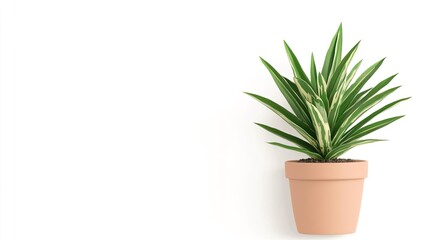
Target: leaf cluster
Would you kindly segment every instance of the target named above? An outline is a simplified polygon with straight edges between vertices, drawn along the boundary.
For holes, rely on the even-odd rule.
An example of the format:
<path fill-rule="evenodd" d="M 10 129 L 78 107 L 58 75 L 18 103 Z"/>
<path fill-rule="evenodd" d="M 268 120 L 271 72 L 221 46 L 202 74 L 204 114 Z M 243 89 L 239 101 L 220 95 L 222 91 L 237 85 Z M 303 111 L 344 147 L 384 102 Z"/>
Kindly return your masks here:
<path fill-rule="evenodd" d="M 326 161 L 337 158 L 350 149 L 359 145 L 380 141 L 380 139 L 361 139 L 368 134 L 390 124 L 404 116 L 391 117 L 378 121 L 370 122 L 377 116 L 384 111 L 409 98 L 404 98 L 388 103 L 365 117 L 363 115 L 400 87 L 385 88 L 397 74 L 392 75 L 381 81 L 373 87 L 365 89 L 366 84 L 383 63 L 384 58 L 373 64 L 355 78 L 363 60 L 357 62 L 354 66 L 350 66 L 353 58 L 357 51 L 360 42 L 357 43 L 342 57 L 342 48 L 343 42 L 342 25 L 340 25 L 331 42 L 325 57 L 322 69 L 317 69 L 313 54 L 311 55 L 310 74 L 306 74 L 295 54 L 285 41 L 284 45 L 293 71 L 293 80 L 284 77 L 272 66 L 261 57 L 262 62 L 268 70 L 274 81 L 291 108 L 292 112 L 275 102 L 262 96 L 251 93 L 246 93 L 270 109 L 296 130 L 302 137 L 298 137 L 269 126 L 259 123 L 255 123 L 268 131 L 296 145 L 292 146 L 276 142 L 269 142 L 271 144 L 306 154 L 312 158 Z"/>

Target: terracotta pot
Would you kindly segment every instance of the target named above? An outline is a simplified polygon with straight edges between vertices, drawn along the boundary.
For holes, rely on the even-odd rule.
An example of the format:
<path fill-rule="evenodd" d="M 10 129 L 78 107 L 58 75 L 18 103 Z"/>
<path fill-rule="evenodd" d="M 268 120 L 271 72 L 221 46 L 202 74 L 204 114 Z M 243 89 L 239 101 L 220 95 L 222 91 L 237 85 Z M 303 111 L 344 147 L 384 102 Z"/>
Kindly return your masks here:
<path fill-rule="evenodd" d="M 296 161 L 286 161 L 285 165 L 286 171 L 286 177 L 289 178 L 293 211 L 298 232 L 306 234 L 346 234 L 355 232 L 359 215 L 364 180 L 367 176 L 368 162 L 357 160 L 352 162 L 336 163 L 300 163 Z"/>

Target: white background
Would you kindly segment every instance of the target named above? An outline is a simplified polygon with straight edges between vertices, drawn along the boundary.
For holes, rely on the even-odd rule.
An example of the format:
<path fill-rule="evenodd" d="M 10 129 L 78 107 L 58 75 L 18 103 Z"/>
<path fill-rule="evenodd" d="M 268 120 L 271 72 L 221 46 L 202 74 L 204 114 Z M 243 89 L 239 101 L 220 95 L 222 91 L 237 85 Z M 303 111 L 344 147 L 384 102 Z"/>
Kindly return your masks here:
<path fill-rule="evenodd" d="M 429 239 L 428 216 L 429 212 L 427 143 L 428 83 L 428 15 L 423 1 L 360 1 L 347 3 L 343 1 L 185 1 L 110 1 L 106 0 L 38 1 L 9 0 L 1 2 L 1 63 L 0 236 L 0 240 L 136 239 L 333 239 L 329 237 L 308 236 L 296 234 L 291 210 L 288 183 L 283 174 L 283 162 L 288 159 L 299 159 L 302 155 L 268 145 L 263 142 L 278 139 L 254 125 L 254 120 L 285 129 L 290 129 L 271 112 L 240 92 L 248 90 L 283 102 L 282 98 L 257 56 L 262 56 L 287 76 L 292 75 L 281 40 L 286 39 L 308 71 L 310 53 L 314 51 L 319 68 L 329 43 L 339 23 L 343 22 L 345 52 L 358 40 L 362 42 L 355 60 L 364 59 L 362 70 L 383 57 L 389 57 L 369 85 L 396 72 L 401 72 L 391 85 L 404 85 L 389 100 L 410 96 L 414 98 L 385 113 L 385 117 L 403 114 L 407 117 L 371 135 L 391 141 L 358 147 L 344 156 L 370 160 L 370 173 L 366 181 L 359 225 L 356 233 L 334 239 Z"/>

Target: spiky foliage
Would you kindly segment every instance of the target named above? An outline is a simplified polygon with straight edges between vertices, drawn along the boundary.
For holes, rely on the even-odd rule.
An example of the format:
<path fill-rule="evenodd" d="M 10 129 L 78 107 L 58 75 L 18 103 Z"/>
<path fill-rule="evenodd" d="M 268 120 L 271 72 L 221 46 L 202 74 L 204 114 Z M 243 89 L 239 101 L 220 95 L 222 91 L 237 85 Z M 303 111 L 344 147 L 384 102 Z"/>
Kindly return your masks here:
<path fill-rule="evenodd" d="M 397 116 L 370 123 L 372 119 L 384 111 L 409 98 L 404 98 L 391 102 L 363 118 L 364 114 L 397 89 L 399 86 L 383 90 L 397 74 L 395 74 L 378 83 L 374 87 L 363 90 L 364 86 L 383 63 L 384 58 L 372 65 L 358 76 L 354 78 L 362 62 L 357 62 L 349 71 L 349 66 L 359 46 L 359 42 L 350 49 L 346 54 L 342 57 L 342 26 L 340 25 L 329 46 L 321 71 L 317 71 L 314 56 L 311 56 L 310 71 L 309 76 L 305 73 L 293 51 L 285 41 L 285 48 L 294 74 L 293 81 L 283 76 L 266 61 L 261 58 L 262 62 L 268 70 L 277 86 L 288 103 L 293 112 L 267 98 L 251 93 L 246 93 L 254 98 L 273 111 L 296 130 L 303 137 L 300 138 L 263 124 L 255 123 L 270 132 L 293 143 L 298 146 L 291 146 L 275 142 L 269 143 L 277 146 L 304 153 L 313 158 L 327 161 L 338 157 L 355 146 L 380 141 L 380 139 L 360 139 L 368 134 L 385 126 L 404 116 Z"/>

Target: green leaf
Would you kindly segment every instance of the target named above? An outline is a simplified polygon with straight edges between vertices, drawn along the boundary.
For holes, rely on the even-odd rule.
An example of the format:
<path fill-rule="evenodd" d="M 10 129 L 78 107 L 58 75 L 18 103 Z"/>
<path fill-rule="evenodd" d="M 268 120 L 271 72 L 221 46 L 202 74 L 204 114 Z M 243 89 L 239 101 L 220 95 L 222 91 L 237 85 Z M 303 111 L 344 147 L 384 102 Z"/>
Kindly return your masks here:
<path fill-rule="evenodd" d="M 352 106 L 359 100 L 368 92 L 373 88 L 369 88 L 357 94 L 356 95 L 354 99 L 350 102 L 348 103 Z M 344 119 L 343 117 L 347 116 L 345 114 L 345 112 L 351 107 L 349 106 L 344 101 L 341 105 L 340 112 L 342 116 L 340 116 L 340 120 L 339 118 L 338 122 L 342 122 Z"/>
<path fill-rule="evenodd" d="M 270 132 L 295 144 L 310 151 L 317 153 L 319 151 L 307 142 L 299 138 L 284 132 L 278 129 L 259 123 L 254 123 L 257 125 Z"/>
<path fill-rule="evenodd" d="M 268 142 L 269 144 L 277 146 L 291 150 L 307 154 L 309 156 L 315 159 L 323 159 L 323 158 L 320 154 L 310 151 L 307 150 L 302 148 L 290 146 L 275 142 Z"/>
<path fill-rule="evenodd" d="M 337 43 L 338 37 L 339 39 L 340 32 L 342 32 L 342 25 L 341 23 L 338 29 L 331 42 L 326 54 L 325 59 L 322 70 L 322 75 L 326 81 L 328 79 L 334 64 L 335 55 L 336 55 Z M 341 55 L 341 54 L 342 53 L 338 54 Z"/>
<path fill-rule="evenodd" d="M 331 130 L 334 136 L 341 124 L 348 115 L 347 116 L 346 111 L 350 108 L 345 107 L 344 101 L 341 105 L 337 121 L 336 122 L 333 129 Z M 353 104 L 360 99 L 368 92 L 373 88 L 369 88 L 357 94 L 355 98 L 351 103 Z"/>
<path fill-rule="evenodd" d="M 369 94 L 364 95 L 362 98 L 357 100 L 356 103 L 347 111 L 349 112 L 353 111 L 358 106 L 365 102 L 371 97 L 373 96 L 390 83 L 397 74 L 395 74 L 391 76 L 380 82 L 367 93 Z"/>
<path fill-rule="evenodd" d="M 372 97 L 365 102 L 361 105 L 344 120 L 340 126 L 333 139 L 333 146 L 337 146 L 337 145 L 339 141 L 343 136 L 343 135 L 346 131 L 359 117 L 387 96 L 400 87 L 394 87 L 376 95 Z"/>
<path fill-rule="evenodd" d="M 317 83 L 318 85 L 317 80 L 317 71 L 316 67 L 313 52 L 311 55 L 310 74 L 311 73 L 310 77 L 311 75 L 311 82 L 312 88 L 316 91 L 318 88 Z"/>
<path fill-rule="evenodd" d="M 305 104 L 305 99 L 301 96 L 297 86 L 296 85 L 293 81 L 285 77 L 283 77 L 283 78 L 289 86 L 291 89 L 295 98 L 298 99 L 300 99 L 303 107 L 306 111 L 308 114 L 307 106 Z M 309 117 L 309 114 L 308 115 Z"/>
<path fill-rule="evenodd" d="M 358 140 L 352 141 L 348 143 L 343 144 L 334 148 L 326 155 L 326 159 L 334 159 L 338 157 L 342 154 L 351 149 L 359 145 L 376 142 L 379 141 L 383 141 L 385 140 L 375 139 L 368 139 L 364 140 Z"/>
<path fill-rule="evenodd" d="M 310 83 L 309 79 L 308 78 L 302 68 L 297 58 L 290 47 L 289 48 L 288 44 L 284 41 L 285 48 L 293 71 L 294 72 L 294 76 L 299 78 L 302 79 L 308 83 Z"/>
<path fill-rule="evenodd" d="M 371 66 L 361 74 L 351 86 L 346 91 L 344 99 L 345 99 L 343 104 L 344 104 L 349 107 L 351 102 L 363 87 L 365 84 L 372 76 L 378 69 L 382 64 L 384 60 L 384 57 L 383 59 L 377 62 Z"/>
<path fill-rule="evenodd" d="M 403 117 L 404 115 L 403 116 L 399 116 L 386 119 L 379 121 L 376 122 L 363 127 L 355 131 L 355 133 L 349 135 L 343 142 L 344 143 L 346 143 L 360 138 L 370 133 L 388 125 L 393 122 Z"/>
<path fill-rule="evenodd" d="M 363 91 L 358 93 L 351 103 L 352 103 L 353 106 L 357 101 L 358 101 L 364 97 L 368 92 L 372 90 L 372 88 L 369 88 Z"/>
<path fill-rule="evenodd" d="M 333 94 L 338 90 L 340 83 L 345 81 L 340 81 L 345 78 L 347 73 L 347 69 L 353 57 L 357 50 L 360 43 L 360 40 L 346 55 L 343 60 L 341 60 L 340 64 L 339 64 L 334 73 L 328 80 L 327 89 L 328 96 L 330 100 L 331 104 L 332 102 Z"/>
<path fill-rule="evenodd" d="M 342 23 L 341 23 L 338 30 L 337 37 L 335 52 L 335 54 L 333 62 L 333 67 L 331 71 L 334 72 L 340 63 L 341 62 L 342 48 L 342 38 L 343 40 L 342 33 Z"/>
<path fill-rule="evenodd" d="M 334 129 L 339 115 L 341 114 L 341 108 L 343 100 L 344 94 L 351 79 L 346 79 L 347 77 L 347 69 L 353 57 L 356 52 L 359 45 L 359 41 L 346 55 L 337 68 L 335 72 L 332 76 L 330 80 L 328 80 L 328 85 L 327 89 L 329 100 L 329 123 L 331 128 Z M 360 63 L 358 63 L 352 70 L 351 76 L 349 75 L 350 78 L 352 78 L 358 67 L 359 67 Z"/>
<path fill-rule="evenodd" d="M 317 148 L 318 144 L 314 137 L 315 137 L 315 133 L 313 129 L 312 129 L 302 121 L 283 107 L 267 98 L 255 94 L 244 92 L 254 98 L 260 102 L 268 108 L 274 112 L 289 124 L 300 134 L 313 146 Z"/>
<path fill-rule="evenodd" d="M 367 123 L 375 117 L 381 113 L 392 107 L 401 102 L 407 100 L 411 98 L 409 97 L 407 98 L 403 98 L 390 103 L 382 107 L 365 118 L 358 123 L 349 130 L 345 135 L 346 138 L 347 136 L 355 133 L 360 129 Z"/>
<path fill-rule="evenodd" d="M 298 118 L 310 125 L 311 125 L 311 121 L 309 115 L 309 114 L 305 105 L 299 97 L 296 97 L 294 92 L 290 85 L 286 82 L 285 78 L 274 68 L 266 61 L 262 58 L 260 58 L 262 62 L 268 70 L 277 86 L 287 101 Z"/>
<path fill-rule="evenodd" d="M 347 76 L 345 83 L 344 82 L 345 88 L 347 88 L 356 74 L 362 62 L 362 60 L 360 60 L 357 64 L 356 63 L 350 72 Z"/>

